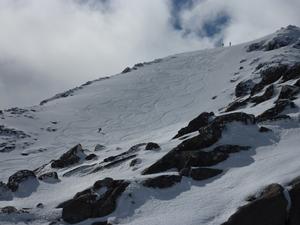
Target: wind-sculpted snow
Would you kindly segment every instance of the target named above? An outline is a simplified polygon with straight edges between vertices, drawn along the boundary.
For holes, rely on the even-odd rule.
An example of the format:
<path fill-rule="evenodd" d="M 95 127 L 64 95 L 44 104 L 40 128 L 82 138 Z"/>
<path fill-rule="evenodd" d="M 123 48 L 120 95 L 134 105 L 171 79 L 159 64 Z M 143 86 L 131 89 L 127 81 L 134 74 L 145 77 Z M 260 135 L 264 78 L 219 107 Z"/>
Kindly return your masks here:
<path fill-rule="evenodd" d="M 59 225 L 78 222 L 79 225 L 101 224 L 160 225 L 204 225 L 239 224 L 246 220 L 252 224 L 284 220 L 289 225 L 299 224 L 299 189 L 296 177 L 300 175 L 299 135 L 300 131 L 299 117 L 300 68 L 299 27 L 289 26 L 259 40 L 231 47 L 210 49 L 175 55 L 126 68 L 121 74 L 87 83 L 43 101 L 41 105 L 24 108 L 14 108 L 0 111 L 1 129 L 1 148 L 8 147 L 9 151 L 0 151 L 0 224 L 46 224 Z M 265 212 L 264 217 L 259 218 L 259 212 Z"/>

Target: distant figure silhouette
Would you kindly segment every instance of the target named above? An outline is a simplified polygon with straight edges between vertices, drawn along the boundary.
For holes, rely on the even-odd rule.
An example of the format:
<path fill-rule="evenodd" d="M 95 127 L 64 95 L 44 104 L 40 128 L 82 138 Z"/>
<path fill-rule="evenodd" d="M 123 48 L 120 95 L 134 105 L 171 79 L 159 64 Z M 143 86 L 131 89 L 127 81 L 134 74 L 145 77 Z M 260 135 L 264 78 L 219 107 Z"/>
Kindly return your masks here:
<path fill-rule="evenodd" d="M 229 46 L 231 46 L 231 42 L 229 42 Z"/>
<path fill-rule="evenodd" d="M 224 43 L 222 41 L 221 46 L 224 47 Z"/>

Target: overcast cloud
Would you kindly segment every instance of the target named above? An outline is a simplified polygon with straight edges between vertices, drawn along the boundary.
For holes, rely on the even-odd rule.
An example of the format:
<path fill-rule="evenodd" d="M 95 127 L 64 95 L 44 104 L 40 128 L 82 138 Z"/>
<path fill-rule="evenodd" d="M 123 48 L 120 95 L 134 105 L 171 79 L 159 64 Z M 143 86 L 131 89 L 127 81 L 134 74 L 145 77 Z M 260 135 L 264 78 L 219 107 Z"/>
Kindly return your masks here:
<path fill-rule="evenodd" d="M 37 104 L 42 99 L 53 95 L 57 92 L 76 86 L 86 81 L 120 72 L 125 66 L 175 53 L 211 47 L 224 38 L 225 44 L 230 41 L 236 44 L 263 36 L 289 24 L 300 25 L 300 0 L 253 0 L 249 1 L 233 0 L 144 0 L 0 0 L 0 107 Z"/>

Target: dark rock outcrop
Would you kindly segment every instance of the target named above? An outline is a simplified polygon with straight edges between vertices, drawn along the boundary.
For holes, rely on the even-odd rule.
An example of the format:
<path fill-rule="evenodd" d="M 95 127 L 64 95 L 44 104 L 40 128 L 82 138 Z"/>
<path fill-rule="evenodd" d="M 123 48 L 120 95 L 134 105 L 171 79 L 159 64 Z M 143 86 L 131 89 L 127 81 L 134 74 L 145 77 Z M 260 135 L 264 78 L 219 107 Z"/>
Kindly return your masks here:
<path fill-rule="evenodd" d="M 283 112 L 285 109 L 290 108 L 295 108 L 296 106 L 293 101 L 287 100 L 278 100 L 275 105 L 271 108 L 265 111 L 261 114 L 256 117 L 256 119 L 259 123 L 260 122 L 268 120 L 274 120 L 278 118 L 279 114 Z"/>
<path fill-rule="evenodd" d="M 284 64 L 277 64 L 279 65 L 274 65 L 261 70 L 260 72 L 261 80 L 260 82 L 254 85 L 251 91 L 251 95 L 254 95 L 258 93 L 266 86 L 275 82 L 281 78 L 286 72 L 288 68 L 288 66 Z"/>
<path fill-rule="evenodd" d="M 0 201 L 6 200 L 10 200 L 12 199 L 12 195 L 11 191 L 6 184 L 0 181 Z"/>
<path fill-rule="evenodd" d="M 266 127 L 262 126 L 259 128 L 259 132 L 265 133 L 263 132 L 268 132 L 272 131 L 272 130 Z"/>
<path fill-rule="evenodd" d="M 229 112 L 234 111 L 244 106 L 246 106 L 249 100 L 249 98 L 245 98 L 247 99 L 238 99 L 234 101 L 229 104 L 228 105 L 225 109 L 224 112 Z"/>
<path fill-rule="evenodd" d="M 128 73 L 132 70 L 131 69 L 130 67 L 126 67 L 121 73 L 123 74 Z"/>
<path fill-rule="evenodd" d="M 256 105 L 268 100 L 272 98 L 274 94 L 275 90 L 274 89 L 274 85 L 269 85 L 271 86 L 267 87 L 265 91 L 262 95 L 258 96 L 254 96 L 250 98 L 250 101 Z"/>
<path fill-rule="evenodd" d="M 212 119 L 214 115 L 214 113 L 213 112 L 207 113 L 209 112 L 203 112 L 197 117 L 191 121 L 189 122 L 188 126 L 185 127 L 179 130 L 175 137 L 172 139 L 178 138 L 186 134 L 197 131 L 198 130 L 202 127 L 206 126 Z"/>
<path fill-rule="evenodd" d="M 59 159 L 55 160 L 51 163 L 51 167 L 54 168 L 64 168 L 75 164 L 79 162 L 81 159 L 86 157 L 86 156 L 83 151 L 81 144 L 78 144 L 62 155 Z"/>
<path fill-rule="evenodd" d="M 97 155 L 93 154 L 90 154 L 86 156 L 85 159 L 86 160 L 92 160 L 97 158 Z"/>
<path fill-rule="evenodd" d="M 9 177 L 8 181 L 7 186 L 12 192 L 16 192 L 18 190 L 19 186 L 19 184 L 23 182 L 28 180 L 29 179 L 36 179 L 36 176 L 33 171 L 27 170 L 21 170 L 15 173 L 11 176 Z"/>
<path fill-rule="evenodd" d="M 13 213 L 17 213 L 19 211 L 13 206 L 7 206 L 5 207 L 4 207 L 0 209 L 1 213 L 9 214 Z"/>
<path fill-rule="evenodd" d="M 72 224 L 77 223 L 89 218 L 93 218 L 106 216 L 112 213 L 115 209 L 117 205 L 117 200 L 124 191 L 129 184 L 127 181 L 119 180 L 114 180 L 110 178 L 106 178 L 98 181 L 92 187 L 76 194 L 72 199 L 60 205 L 63 207 L 62 216 L 63 220 L 67 222 Z"/>
<path fill-rule="evenodd" d="M 159 160 L 143 171 L 142 174 L 150 174 L 162 172 L 166 171 L 170 169 L 175 168 L 179 171 L 181 171 L 185 168 L 196 167 L 203 167 L 212 166 L 217 164 L 225 160 L 229 157 L 229 154 L 250 149 L 251 148 L 247 146 L 229 145 L 221 145 L 208 152 L 202 151 L 180 151 L 176 148 L 172 150 L 164 156 Z"/>
<path fill-rule="evenodd" d="M 278 97 L 278 100 L 288 99 L 289 100 L 294 100 L 296 95 L 300 92 L 300 88 L 296 86 L 290 85 L 283 85 L 281 89 L 280 93 Z"/>
<path fill-rule="evenodd" d="M 162 175 L 153 178 L 149 178 L 142 182 L 143 186 L 154 188 L 158 188 L 162 189 L 163 188 L 167 188 L 172 186 L 181 181 L 181 176 L 175 175 Z"/>
<path fill-rule="evenodd" d="M 252 80 L 245 80 L 247 81 L 242 81 L 239 83 L 237 85 L 235 89 L 235 96 L 237 97 L 241 97 L 245 96 L 250 93 L 251 90 L 255 84 L 254 83 Z"/>
<path fill-rule="evenodd" d="M 282 78 L 283 82 L 293 79 L 298 79 L 300 76 L 300 63 L 297 63 L 293 65 L 288 68 L 285 73 L 284 73 Z"/>
<path fill-rule="evenodd" d="M 151 142 L 147 143 L 147 145 L 145 146 L 145 150 L 159 150 L 160 148 L 160 147 L 157 143 Z"/>
<path fill-rule="evenodd" d="M 211 166 L 223 161 L 228 158 L 228 153 L 226 153 L 217 149 L 209 152 L 201 151 L 201 149 L 211 146 L 215 143 L 221 138 L 223 130 L 228 123 L 235 122 L 240 122 L 246 125 L 255 124 L 255 119 L 254 115 L 238 112 L 236 113 L 226 114 L 217 117 L 206 126 L 202 127 L 199 131 L 199 135 L 186 140 L 181 143 L 164 156 L 159 160 L 143 171 L 142 174 L 150 174 L 162 172 L 170 169 L 175 168 L 179 171 L 184 168 L 188 166 L 193 166 L 200 167 Z"/>
<path fill-rule="evenodd" d="M 291 188 L 289 192 L 290 197 L 291 201 L 291 206 L 289 212 L 289 219 L 287 225 L 296 225 L 300 224 L 300 179 L 298 178 L 291 182 Z"/>
<path fill-rule="evenodd" d="M 139 158 L 135 158 L 137 159 L 133 159 L 130 163 L 130 167 L 133 167 L 141 163 L 143 161 Z"/>
<path fill-rule="evenodd" d="M 188 174 L 188 177 L 190 177 L 195 180 L 199 181 L 211 178 L 216 176 L 222 173 L 223 171 L 219 169 L 207 168 L 194 168 L 190 170 Z"/>
<path fill-rule="evenodd" d="M 43 181 L 46 182 L 50 182 L 50 183 L 54 182 L 58 182 L 59 180 L 57 172 L 48 172 L 43 174 L 42 173 L 39 177 L 38 175 L 38 179 Z"/>
<path fill-rule="evenodd" d="M 287 207 L 288 203 L 284 196 L 283 191 L 284 189 L 278 184 L 272 184 L 265 188 L 258 198 L 253 199 L 253 201 L 246 205 L 239 208 L 236 213 L 231 216 L 227 221 L 221 225 L 285 225 L 287 217 L 288 217 L 287 212 Z"/>

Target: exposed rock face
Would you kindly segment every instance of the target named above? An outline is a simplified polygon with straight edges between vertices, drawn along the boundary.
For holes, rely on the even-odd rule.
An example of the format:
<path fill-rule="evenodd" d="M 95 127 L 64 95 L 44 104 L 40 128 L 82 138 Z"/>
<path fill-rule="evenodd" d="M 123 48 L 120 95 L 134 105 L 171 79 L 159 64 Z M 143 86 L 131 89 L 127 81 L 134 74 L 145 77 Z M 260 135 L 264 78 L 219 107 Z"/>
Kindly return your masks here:
<path fill-rule="evenodd" d="M 278 99 L 279 100 L 287 99 L 290 100 L 294 100 L 296 95 L 300 92 L 300 88 L 296 86 L 289 85 L 286 85 L 282 86 Z"/>
<path fill-rule="evenodd" d="M 0 181 L 0 201 L 6 200 L 10 200 L 12 199 L 12 195 L 11 191 L 6 184 Z"/>
<path fill-rule="evenodd" d="M 259 128 L 259 132 L 265 133 L 263 132 L 268 132 L 272 131 L 272 130 L 266 127 L 262 126 Z"/>
<path fill-rule="evenodd" d="M 18 190 L 19 184 L 31 178 L 36 179 L 36 176 L 33 171 L 27 170 L 21 170 L 15 173 L 11 176 L 9 177 L 8 181 L 7 186 L 11 191 L 16 192 Z"/>
<path fill-rule="evenodd" d="M 132 70 L 131 69 L 130 67 L 127 67 L 120 73 L 125 74 L 123 73 L 128 73 Z"/>
<path fill-rule="evenodd" d="M 159 150 L 160 148 L 160 147 L 157 143 L 151 142 L 147 143 L 147 145 L 145 146 L 145 150 Z"/>
<path fill-rule="evenodd" d="M 216 176 L 222 173 L 223 171 L 218 169 L 208 168 L 194 168 L 190 170 L 189 175 L 189 176 L 195 180 L 199 180 L 197 181 L 208 179 Z"/>
<path fill-rule="evenodd" d="M 67 222 L 72 224 L 77 223 L 89 218 L 93 218 L 106 216 L 112 213 L 115 209 L 117 205 L 117 200 L 119 197 L 125 190 L 129 183 L 125 181 L 121 180 L 114 180 L 110 178 L 106 178 L 98 181 L 90 188 L 76 194 L 74 198 L 62 204 L 63 208 L 62 215 L 63 220 Z"/>
<path fill-rule="evenodd" d="M 58 182 L 59 180 L 57 172 L 49 172 L 45 173 L 39 176 L 38 179 L 43 181 L 46 182 L 50 182 L 50 183 L 54 182 Z"/>
<path fill-rule="evenodd" d="M 135 158 L 137 159 L 133 159 L 130 163 L 130 167 L 133 167 L 141 163 L 143 161 L 139 158 Z"/>
<path fill-rule="evenodd" d="M 268 100 L 272 98 L 274 94 L 274 85 L 269 85 L 271 86 L 267 87 L 265 91 L 262 95 L 258 96 L 254 96 L 250 98 L 250 100 L 251 102 L 256 104 L 256 105 Z"/>
<path fill-rule="evenodd" d="M 86 160 L 92 160 L 97 158 L 97 155 L 93 154 L 90 154 L 86 156 L 85 159 Z"/>
<path fill-rule="evenodd" d="M 181 176 L 175 175 L 162 175 L 160 176 L 146 179 L 142 184 L 143 184 L 143 186 L 154 188 L 167 188 L 172 186 L 181 181 Z"/>
<path fill-rule="evenodd" d="M 51 167 L 54 168 L 64 168 L 72 165 L 77 163 L 82 159 L 80 158 L 85 157 L 82 147 L 80 144 L 78 144 L 62 155 L 59 159 L 55 160 L 51 163 Z"/>
<path fill-rule="evenodd" d="M 282 78 L 282 79 L 284 82 L 292 79 L 298 79 L 300 76 L 300 63 L 297 63 L 295 64 L 287 69 L 287 70 L 284 74 Z"/>
<path fill-rule="evenodd" d="M 287 217 L 287 207 L 288 203 L 284 196 L 283 192 L 283 188 L 278 184 L 273 184 L 267 187 L 266 187 L 259 197 L 248 204 L 239 208 L 237 212 L 230 217 L 227 222 L 223 223 L 223 225 L 281 225 L 285 225 Z"/>
<path fill-rule="evenodd" d="M 285 109 L 290 108 L 294 108 L 296 107 L 294 103 L 295 102 L 293 102 L 289 100 L 278 100 L 275 105 L 271 108 L 265 111 L 261 114 L 256 117 L 256 119 L 259 123 L 260 122 L 268 120 L 275 120 L 280 116 L 279 114 L 283 112 Z"/>
<path fill-rule="evenodd" d="M 183 128 L 179 130 L 177 134 L 174 138 L 177 138 L 189 133 L 194 132 L 200 129 L 200 128 L 205 126 L 208 125 L 208 124 L 214 115 L 214 113 L 213 112 L 207 113 L 209 112 L 203 112 L 197 117 L 191 121 L 189 122 L 188 126 Z"/>
<path fill-rule="evenodd" d="M 1 213 L 9 214 L 13 213 L 17 213 L 19 211 L 13 206 L 8 206 L 1 208 Z"/>
<path fill-rule="evenodd" d="M 223 161 L 227 159 L 229 155 L 224 149 L 235 149 L 231 146 L 223 147 L 223 149 L 215 149 L 209 152 L 201 151 L 201 149 L 208 147 L 217 142 L 221 138 L 223 130 L 228 123 L 234 122 L 240 122 L 246 125 L 255 124 L 255 116 L 248 114 L 238 112 L 240 113 L 233 113 L 219 116 L 214 119 L 206 126 L 202 127 L 199 131 L 199 135 L 186 140 L 173 149 L 159 160 L 143 171 L 142 174 L 150 174 L 162 172 L 170 169 L 175 168 L 179 171 L 186 167 L 194 166 L 199 167 L 211 166 Z"/>
<path fill-rule="evenodd" d="M 249 98 L 245 99 L 241 99 L 243 100 L 238 99 L 232 102 L 226 107 L 224 111 L 226 112 L 230 112 L 238 109 L 244 106 L 246 106 L 249 100 Z"/>
<path fill-rule="evenodd" d="M 248 52 L 261 50 L 264 51 L 270 51 L 284 47 L 290 45 L 292 45 L 299 42 L 297 36 L 293 35 L 292 34 L 294 30 L 299 29 L 295 26 L 289 25 L 284 32 L 280 33 L 277 34 L 272 40 L 266 41 L 265 40 L 255 43 L 249 45 L 247 49 Z"/>
<path fill-rule="evenodd" d="M 261 80 L 259 83 L 255 84 L 251 90 L 251 95 L 254 95 L 258 93 L 266 86 L 273 83 L 281 78 L 287 70 L 288 68 L 288 66 L 283 64 L 278 64 L 278 65 L 267 67 L 266 69 L 262 69 L 260 72 Z"/>
<path fill-rule="evenodd" d="M 235 89 L 235 96 L 237 97 L 241 97 L 245 96 L 250 93 L 251 90 L 255 84 L 254 83 L 252 80 L 245 80 L 247 81 L 242 81 L 239 83 L 237 85 Z"/>
<path fill-rule="evenodd" d="M 300 181 L 299 177 L 298 177 L 288 184 L 290 187 L 288 193 L 286 189 L 286 195 L 289 195 L 289 204 L 287 199 L 284 194 L 284 189 L 281 185 L 277 184 L 272 184 L 266 187 L 262 192 L 255 196 L 251 196 L 248 200 L 252 201 L 248 204 L 239 208 L 236 213 L 231 216 L 223 225 L 241 225 L 239 224 L 248 225 L 268 225 L 272 224 L 277 225 L 296 225 L 300 224 Z"/>
<path fill-rule="evenodd" d="M 291 189 L 289 192 L 289 193 L 291 200 L 291 207 L 289 213 L 289 219 L 287 225 L 296 225 L 300 224 L 300 180 L 298 179 L 296 179 L 296 180 L 292 182 Z"/>

